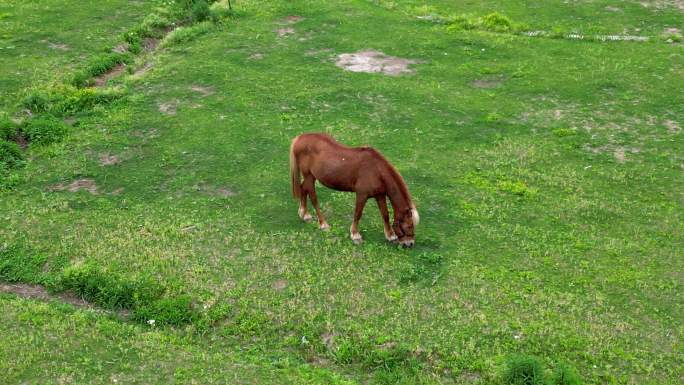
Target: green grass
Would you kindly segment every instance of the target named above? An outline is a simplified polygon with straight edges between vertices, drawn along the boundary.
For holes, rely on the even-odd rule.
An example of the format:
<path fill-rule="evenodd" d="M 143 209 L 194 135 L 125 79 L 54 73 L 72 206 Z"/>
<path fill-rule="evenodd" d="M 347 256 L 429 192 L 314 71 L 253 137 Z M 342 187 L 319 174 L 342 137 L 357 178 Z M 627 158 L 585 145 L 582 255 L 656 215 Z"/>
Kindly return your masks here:
<path fill-rule="evenodd" d="M 604 42 L 530 38 L 484 28 L 456 30 L 415 18 L 423 2 L 347 1 L 336 3 L 310 0 L 282 3 L 244 0 L 229 18 L 186 26 L 157 51 L 132 58 L 131 67 L 152 66 L 146 73 L 111 80 L 117 98 L 75 105 L 64 100 L 98 100 L 68 86 L 45 91 L 45 109 L 76 120 L 59 143 L 29 146 L 26 165 L 13 171 L 13 189 L 0 193 L 0 246 L 5 247 L 2 279 L 46 284 L 54 290 L 70 289 L 106 309 L 130 309 L 134 315 L 125 322 L 97 312 L 0 296 L 2 332 L 28 340 L 27 345 L 0 343 L 0 370 L 11 373 L 8 382 L 107 382 L 120 372 L 124 382 L 222 382 L 225 372 L 235 376 L 235 383 L 504 383 L 507 365 L 518 356 L 534 356 L 549 381 L 575 383 L 575 370 L 586 384 L 677 384 L 682 370 L 682 254 L 684 228 L 682 163 L 684 112 L 679 96 L 684 83 L 680 46 L 661 42 Z M 422 214 L 415 249 L 404 250 L 385 243 L 377 208 L 368 204 L 361 226 L 365 244 L 356 247 L 348 237 L 354 195 L 319 188 L 319 199 L 333 229 L 324 233 L 298 219 L 286 172 L 290 138 L 307 131 L 324 131 L 351 145 L 369 144 L 381 150 L 403 174 Z M 653 32 L 671 24 L 676 11 L 620 3 L 628 12 L 587 16 L 609 1 L 557 6 L 540 2 L 533 18 L 515 2 L 471 2 L 457 8 L 450 2 L 434 1 L 435 12 L 447 15 L 470 14 L 475 21 L 494 12 L 535 29 L 582 29 L 582 33 L 611 33 L 648 21 Z M 413 74 L 398 77 L 341 71 L 330 57 L 365 49 L 418 60 Z M 57 191 L 52 186 L 92 178 L 98 193 Z M 302 15 L 291 36 L 277 38 L 287 15 Z M 101 157 L 115 155 L 120 162 L 102 166 Z"/>

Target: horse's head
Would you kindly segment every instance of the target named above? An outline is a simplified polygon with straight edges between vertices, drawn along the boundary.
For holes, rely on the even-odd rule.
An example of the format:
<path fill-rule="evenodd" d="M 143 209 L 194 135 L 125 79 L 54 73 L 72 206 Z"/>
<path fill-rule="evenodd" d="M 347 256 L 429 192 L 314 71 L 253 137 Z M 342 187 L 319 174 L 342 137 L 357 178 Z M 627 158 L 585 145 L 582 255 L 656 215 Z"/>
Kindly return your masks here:
<path fill-rule="evenodd" d="M 393 229 L 397 237 L 400 244 L 405 247 L 412 247 L 415 243 L 415 228 L 419 222 L 419 215 L 415 205 L 411 204 L 410 206 L 398 213 L 400 215 L 395 215 Z"/>

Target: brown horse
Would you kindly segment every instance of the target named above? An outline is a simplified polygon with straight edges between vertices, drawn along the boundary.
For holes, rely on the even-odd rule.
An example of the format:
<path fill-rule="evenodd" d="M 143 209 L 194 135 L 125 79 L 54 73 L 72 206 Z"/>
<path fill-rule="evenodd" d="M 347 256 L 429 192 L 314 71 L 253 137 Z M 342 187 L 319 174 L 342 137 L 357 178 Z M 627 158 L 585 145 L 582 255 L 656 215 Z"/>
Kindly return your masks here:
<path fill-rule="evenodd" d="M 419 223 L 419 216 L 403 179 L 393 166 L 376 150 L 370 147 L 351 148 L 339 143 L 329 135 L 320 133 L 301 134 L 293 139 L 290 150 L 290 169 L 293 197 L 300 200 L 299 215 L 305 222 L 313 219 L 307 210 L 307 195 L 310 199 L 317 213 L 320 230 L 327 230 L 329 226 L 322 214 L 319 207 L 315 189 L 315 181 L 318 180 L 324 185 L 334 190 L 356 192 L 356 204 L 353 221 L 350 230 L 352 240 L 356 243 L 363 241 L 357 227 L 366 201 L 370 198 L 376 198 L 384 223 L 384 233 L 387 241 L 397 241 L 406 247 L 411 247 L 415 244 L 414 227 Z M 386 203 L 386 196 L 390 199 L 394 212 L 394 221 L 391 227 L 389 223 L 389 215 Z"/>

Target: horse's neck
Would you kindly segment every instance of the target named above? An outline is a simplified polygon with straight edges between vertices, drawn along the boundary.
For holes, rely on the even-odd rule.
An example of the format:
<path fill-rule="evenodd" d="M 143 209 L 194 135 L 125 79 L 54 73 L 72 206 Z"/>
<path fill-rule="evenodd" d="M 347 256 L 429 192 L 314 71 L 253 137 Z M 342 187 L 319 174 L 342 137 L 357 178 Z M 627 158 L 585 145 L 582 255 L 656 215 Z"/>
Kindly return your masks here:
<path fill-rule="evenodd" d="M 389 178 L 385 181 L 386 185 L 387 195 L 391 203 L 396 216 L 402 210 L 409 207 L 410 203 L 410 198 L 406 194 L 400 183 L 404 183 L 400 180 L 398 180 L 399 176 L 394 176 L 391 172 Z"/>

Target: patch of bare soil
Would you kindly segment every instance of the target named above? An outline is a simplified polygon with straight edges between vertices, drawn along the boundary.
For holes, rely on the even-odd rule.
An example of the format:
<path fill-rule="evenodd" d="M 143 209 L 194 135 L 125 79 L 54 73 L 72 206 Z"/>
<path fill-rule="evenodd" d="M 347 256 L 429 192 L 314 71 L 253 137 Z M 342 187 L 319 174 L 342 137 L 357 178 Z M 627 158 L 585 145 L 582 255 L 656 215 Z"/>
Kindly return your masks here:
<path fill-rule="evenodd" d="M 303 20 L 304 20 L 304 18 L 300 16 L 296 15 L 291 15 L 284 18 L 283 21 L 288 24 L 295 24 Z"/>
<path fill-rule="evenodd" d="M 410 59 L 406 59 L 387 55 L 379 51 L 371 50 L 367 50 L 354 53 L 341 54 L 337 56 L 336 66 L 352 72 L 382 73 L 386 75 L 395 76 L 407 73 L 414 73 L 413 69 L 409 68 L 410 65 L 419 63 L 421 61 Z"/>
<path fill-rule="evenodd" d="M 0 283 L 0 293 L 7 293 L 16 295 L 23 298 L 48 302 L 55 301 L 66 303 L 79 308 L 95 310 L 99 308 L 80 297 L 68 292 L 66 292 L 55 294 L 50 294 L 43 286 L 19 283 Z M 122 317 L 128 317 L 130 312 L 123 310 L 116 313 Z"/>
<path fill-rule="evenodd" d="M 201 183 L 194 186 L 195 190 L 209 195 L 214 196 L 225 198 L 232 197 L 238 194 L 229 188 L 225 187 L 220 187 Z"/>
<path fill-rule="evenodd" d="M 311 50 L 305 52 L 305 56 L 316 56 L 324 54 L 327 54 L 333 51 L 331 48 L 325 48 L 321 49 L 317 49 Z"/>
<path fill-rule="evenodd" d="M 607 6 L 604 8 L 606 11 L 613 12 L 623 12 L 622 9 L 615 7 L 611 6 Z"/>
<path fill-rule="evenodd" d="M 128 51 L 130 46 L 129 45 L 128 43 L 123 43 L 119 44 L 112 49 L 113 52 L 120 53 L 124 53 Z"/>
<path fill-rule="evenodd" d="M 34 299 L 45 301 L 56 300 L 63 302 L 68 303 L 77 307 L 90 308 L 93 306 L 81 298 L 80 298 L 68 293 L 63 293 L 55 295 L 51 295 L 45 288 L 39 285 L 34 285 L 18 283 L 14 283 L 8 284 L 4 283 L 0 283 L 0 292 L 5 293 L 11 293 L 23 298 Z"/>
<path fill-rule="evenodd" d="M 48 43 L 49 48 L 57 50 L 67 51 L 71 49 L 70 48 L 67 44 L 56 43 L 50 42 L 45 41 Z"/>
<path fill-rule="evenodd" d="M 93 179 L 78 179 L 67 185 L 63 183 L 56 184 L 50 187 L 50 190 L 55 191 L 62 191 L 77 192 L 83 190 L 90 192 L 92 194 L 98 194 L 98 187 Z"/>
<path fill-rule="evenodd" d="M 20 148 L 24 150 L 28 147 L 29 143 L 28 139 L 21 133 L 19 133 L 15 136 L 14 140 L 19 146 Z"/>
<path fill-rule="evenodd" d="M 159 111 L 163 114 L 168 115 L 175 115 L 177 110 L 178 105 L 178 101 L 171 101 L 169 102 L 159 103 L 158 106 Z"/>
<path fill-rule="evenodd" d="M 120 160 L 118 156 L 106 153 L 104 153 L 99 155 L 99 162 L 101 166 L 110 166 L 115 165 L 120 163 Z"/>
<path fill-rule="evenodd" d="M 467 370 L 462 372 L 461 373 L 458 377 L 458 379 L 457 383 L 462 384 L 473 384 L 480 383 L 481 381 L 481 376 L 479 373 L 468 371 Z"/>
<path fill-rule="evenodd" d="M 321 339 L 322 341 L 329 350 L 333 350 L 334 346 L 335 339 L 337 335 L 337 333 L 326 332 L 326 333 L 321 334 Z"/>
<path fill-rule="evenodd" d="M 502 85 L 505 80 L 506 80 L 504 76 L 500 75 L 489 75 L 482 78 L 474 80 L 470 85 L 476 88 L 489 89 L 496 88 Z"/>
<path fill-rule="evenodd" d="M 275 290 L 282 290 L 286 288 L 288 284 L 287 280 L 281 279 L 282 280 L 277 280 L 273 282 L 272 287 Z"/>
<path fill-rule="evenodd" d="M 205 97 L 211 95 L 215 93 L 213 87 L 208 87 L 197 85 L 193 85 L 189 88 L 193 91 L 199 93 L 203 96 Z"/>
<path fill-rule="evenodd" d="M 264 55 L 260 53 L 254 53 L 248 57 L 248 59 L 253 60 L 260 60 L 264 58 Z"/>
<path fill-rule="evenodd" d="M 155 50 L 158 45 L 160 41 L 160 39 L 154 38 L 149 38 L 149 37 L 144 39 L 142 43 L 143 49 L 145 52 L 149 52 Z"/>
<path fill-rule="evenodd" d="M 613 156 L 617 162 L 623 164 L 628 160 L 627 154 L 629 153 L 634 154 L 639 153 L 642 149 L 635 147 L 626 147 L 622 146 L 606 145 L 597 147 L 593 147 L 585 145 L 586 150 L 596 154 L 610 152 L 612 152 Z"/>
<path fill-rule="evenodd" d="M 133 76 L 141 76 L 150 70 L 153 66 L 153 64 L 149 62 L 147 62 L 141 67 L 137 69 L 133 72 Z"/>
<path fill-rule="evenodd" d="M 650 8 L 660 9 L 673 8 L 681 10 L 684 10 L 684 0 L 654 0 L 650 1 L 640 1 L 640 3 L 643 7 Z"/>
<path fill-rule="evenodd" d="M 116 196 L 120 195 L 124 192 L 124 188 L 122 187 L 118 187 L 120 188 L 117 188 L 110 193 L 111 195 L 115 195 Z"/>
<path fill-rule="evenodd" d="M 277 34 L 279 38 L 282 38 L 295 33 L 295 32 L 294 28 L 289 27 L 286 27 L 282 28 L 278 28 L 276 31 Z"/>
<path fill-rule="evenodd" d="M 127 65 L 121 63 L 105 73 L 94 78 L 94 83 L 96 87 L 101 87 L 106 85 L 107 81 L 118 76 L 125 71 Z"/>
<path fill-rule="evenodd" d="M 676 122 L 672 120 L 665 120 L 664 123 L 663 123 L 668 130 L 669 133 L 678 133 L 682 131 L 682 129 L 680 125 Z"/>

